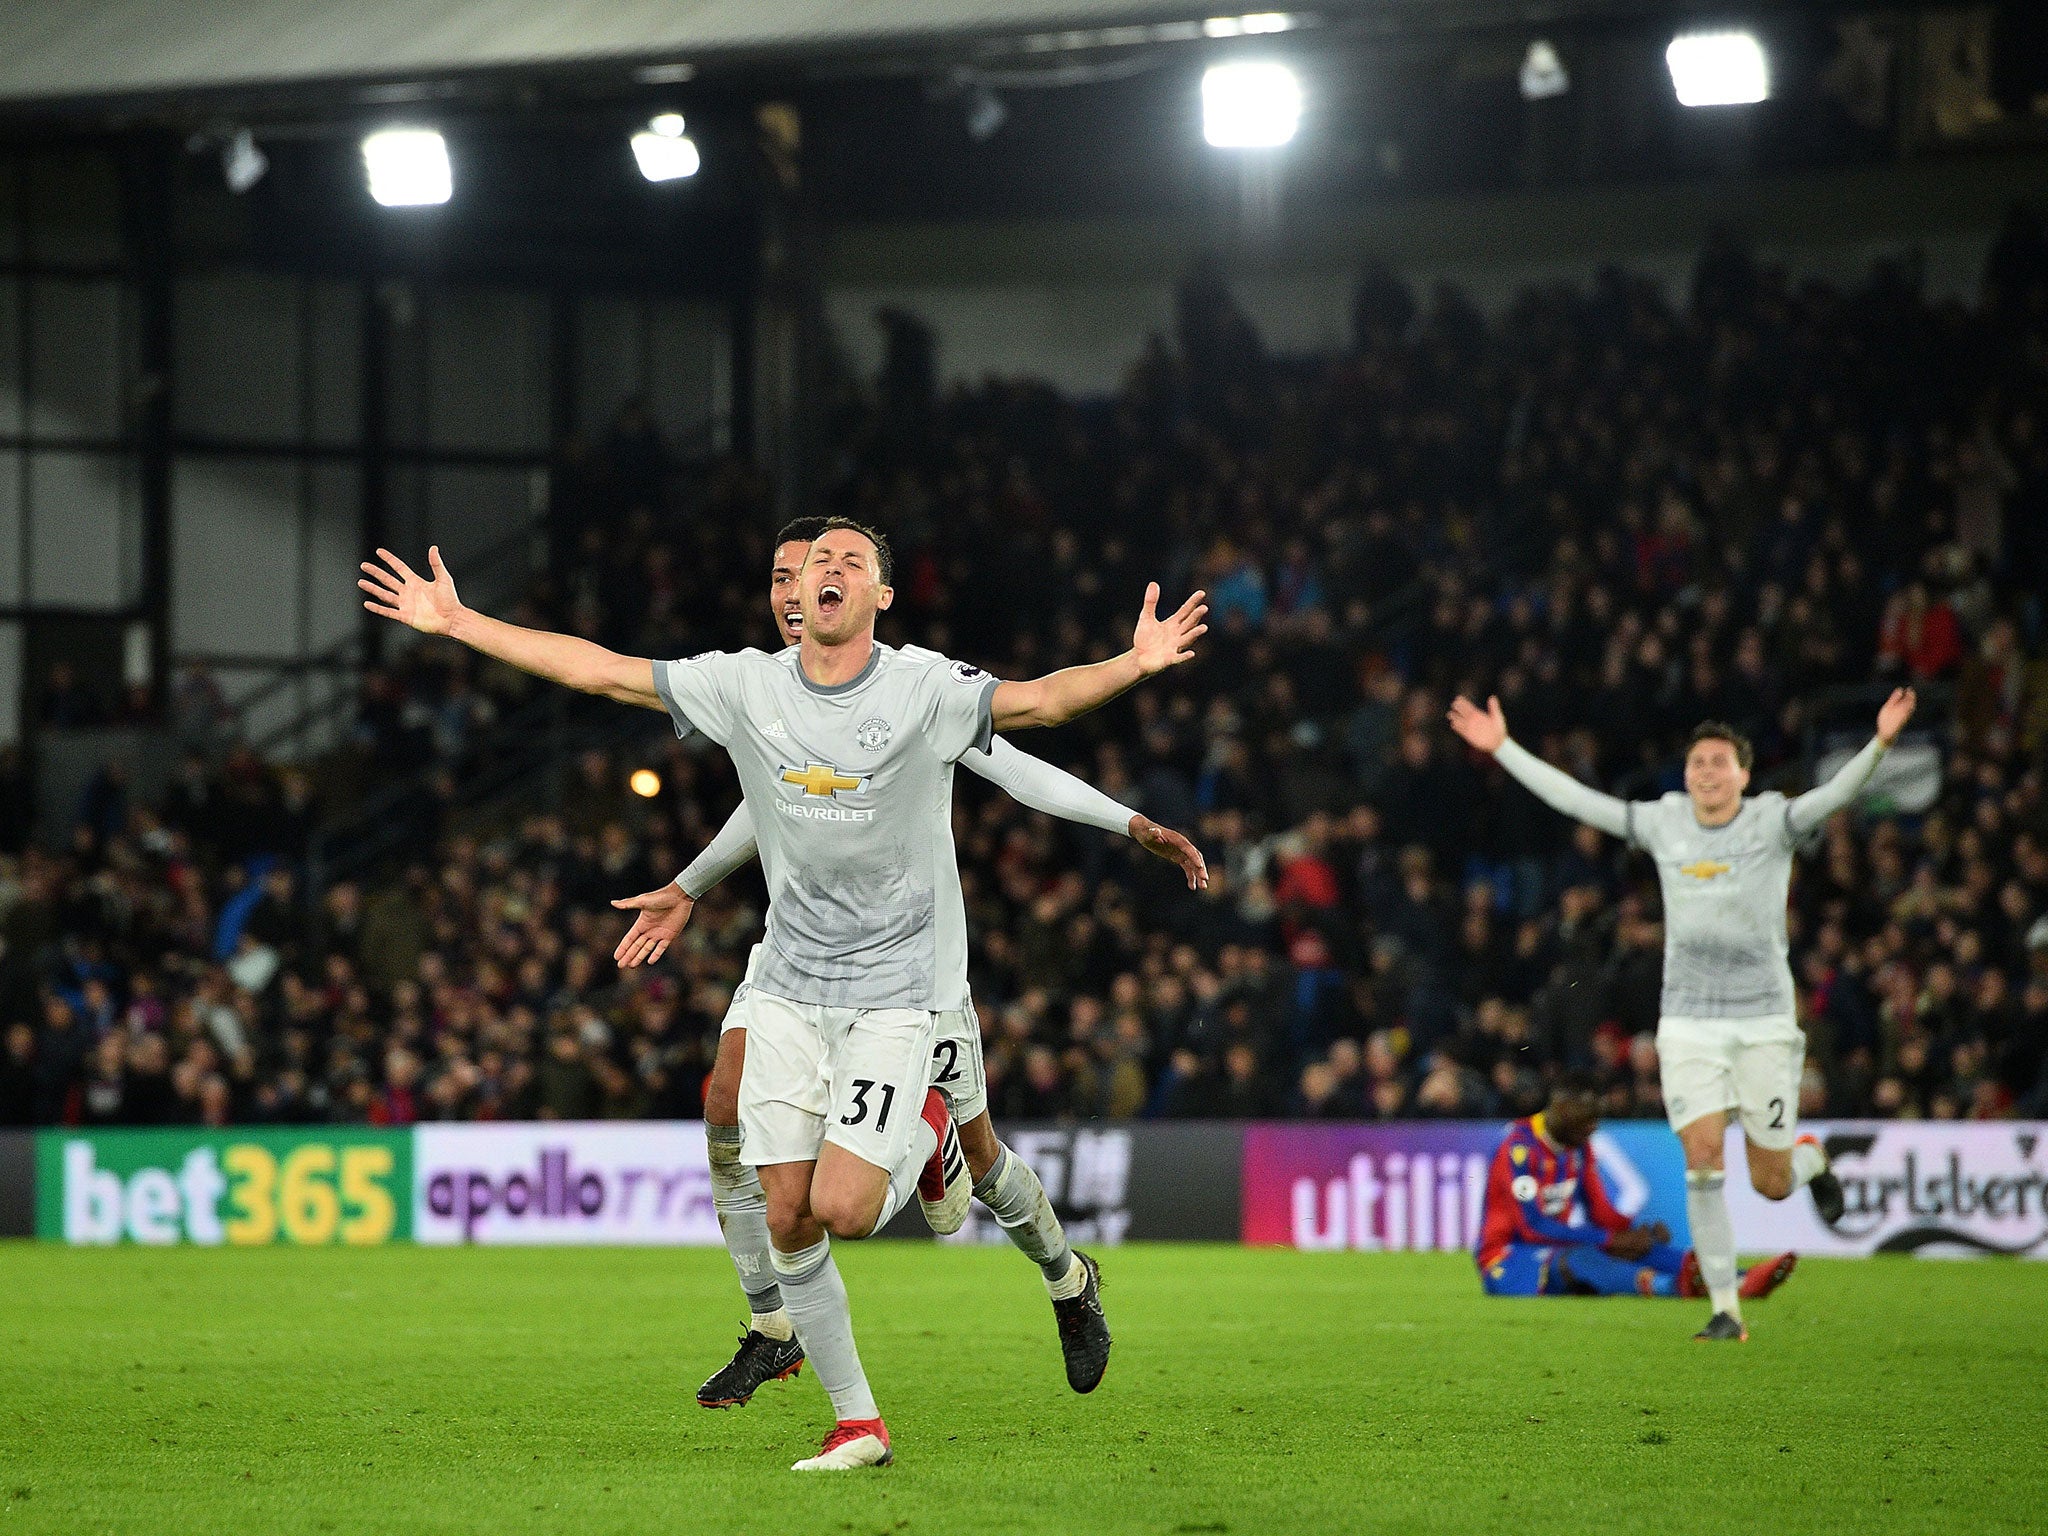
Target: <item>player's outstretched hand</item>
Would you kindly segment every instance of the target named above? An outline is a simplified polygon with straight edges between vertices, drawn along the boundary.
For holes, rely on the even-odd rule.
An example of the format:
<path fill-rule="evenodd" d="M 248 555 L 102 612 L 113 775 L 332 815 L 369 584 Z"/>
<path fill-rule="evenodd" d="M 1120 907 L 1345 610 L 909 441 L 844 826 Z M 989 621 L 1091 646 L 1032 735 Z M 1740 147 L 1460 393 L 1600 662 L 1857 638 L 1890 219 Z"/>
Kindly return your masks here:
<path fill-rule="evenodd" d="M 1190 890 L 1205 890 L 1209 884 L 1204 857 L 1191 841 L 1181 833 L 1159 825 L 1142 815 L 1134 815 L 1129 828 L 1131 837 L 1149 852 L 1178 866 L 1184 874 Z"/>
<path fill-rule="evenodd" d="M 432 580 L 422 578 L 394 553 L 380 547 L 376 552 L 383 565 L 363 561 L 360 568 L 366 575 L 357 585 L 370 596 L 363 606 L 372 613 L 395 620 L 426 634 L 447 634 L 462 608 L 454 584 L 441 559 L 437 546 L 430 546 L 428 554 Z"/>
<path fill-rule="evenodd" d="M 1894 689 L 1878 713 L 1877 732 L 1879 740 L 1888 748 L 1893 745 L 1899 733 L 1909 721 L 1917 705 L 1917 695 L 1911 687 Z"/>
<path fill-rule="evenodd" d="M 1203 590 L 1196 590 L 1175 613 L 1162 621 L 1155 612 L 1161 589 L 1156 582 L 1148 584 L 1140 616 L 1134 631 L 1132 650 L 1144 675 L 1149 676 L 1193 658 L 1193 641 L 1206 631 L 1207 625 L 1201 622 L 1208 611 Z"/>
<path fill-rule="evenodd" d="M 694 901 L 672 882 L 657 890 L 611 902 L 615 909 L 636 911 L 638 916 L 615 950 L 614 959 L 623 970 L 657 962 L 687 925 L 694 908 Z"/>
<path fill-rule="evenodd" d="M 1486 710 L 1482 711 L 1461 695 L 1453 700 L 1448 715 L 1451 727 L 1458 736 L 1476 749 L 1490 754 L 1498 750 L 1507 738 L 1507 726 L 1497 696 L 1489 696 Z"/>

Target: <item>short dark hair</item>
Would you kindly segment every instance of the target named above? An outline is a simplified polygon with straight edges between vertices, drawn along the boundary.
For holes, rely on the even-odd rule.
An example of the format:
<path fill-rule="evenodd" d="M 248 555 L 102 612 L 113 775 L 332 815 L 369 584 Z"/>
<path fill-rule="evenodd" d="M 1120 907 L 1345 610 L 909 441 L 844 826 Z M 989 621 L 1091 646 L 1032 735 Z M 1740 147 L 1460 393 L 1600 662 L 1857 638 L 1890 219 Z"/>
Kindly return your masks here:
<path fill-rule="evenodd" d="M 1597 1100 L 1600 1094 L 1599 1084 L 1593 1074 L 1585 1069 L 1573 1068 L 1560 1073 L 1552 1085 L 1551 1094 L 1552 1099 L 1571 1097 L 1590 1097 Z"/>
<path fill-rule="evenodd" d="M 777 549 L 789 542 L 811 543 L 826 529 L 828 519 L 817 516 L 807 516 L 790 520 L 775 536 L 773 548 Z"/>
<path fill-rule="evenodd" d="M 1728 742 L 1734 749 L 1739 766 L 1746 771 L 1752 769 L 1754 757 L 1753 745 L 1747 736 L 1726 722 L 1709 720 L 1701 723 L 1695 727 L 1687 743 L 1686 754 L 1689 758 L 1692 747 L 1705 740 L 1719 740 Z"/>
<path fill-rule="evenodd" d="M 876 549 L 879 569 L 878 576 L 883 586 L 893 586 L 893 555 L 886 536 L 878 530 L 850 517 L 833 516 L 822 519 L 822 525 L 812 537 L 814 540 L 835 529 L 854 531 L 869 539 Z"/>

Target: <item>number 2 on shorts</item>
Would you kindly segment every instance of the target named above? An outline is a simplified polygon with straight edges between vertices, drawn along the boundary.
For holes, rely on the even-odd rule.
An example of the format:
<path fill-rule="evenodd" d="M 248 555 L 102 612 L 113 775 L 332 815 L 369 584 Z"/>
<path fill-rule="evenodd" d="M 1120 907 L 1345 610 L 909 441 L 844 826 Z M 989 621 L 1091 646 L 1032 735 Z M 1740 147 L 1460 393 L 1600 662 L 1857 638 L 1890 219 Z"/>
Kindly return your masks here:
<path fill-rule="evenodd" d="M 896 1090 L 893 1084 L 878 1084 L 872 1079 L 853 1079 L 854 1103 L 852 1112 L 842 1116 L 841 1123 L 852 1127 L 864 1121 L 869 1111 L 868 1094 L 879 1085 L 882 1093 L 881 1105 L 876 1116 L 875 1131 L 886 1132 L 886 1125 Z"/>

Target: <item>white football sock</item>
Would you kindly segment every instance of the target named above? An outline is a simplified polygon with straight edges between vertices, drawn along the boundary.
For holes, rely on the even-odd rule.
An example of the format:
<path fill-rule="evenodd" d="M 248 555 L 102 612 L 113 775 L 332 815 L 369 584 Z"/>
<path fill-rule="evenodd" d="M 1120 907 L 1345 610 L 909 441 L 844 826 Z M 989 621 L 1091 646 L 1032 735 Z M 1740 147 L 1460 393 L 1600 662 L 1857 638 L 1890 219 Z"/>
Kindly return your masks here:
<path fill-rule="evenodd" d="M 1039 1266 L 1049 1290 L 1071 1283 L 1071 1272 L 1077 1268 L 1064 1231 L 1036 1173 L 1006 1146 L 1001 1146 L 996 1163 L 975 1187 L 973 1193 L 990 1210 L 1013 1243 Z M 1066 1295 L 1079 1294 L 1076 1288 Z"/>
<path fill-rule="evenodd" d="M 758 1317 L 781 1315 L 783 1306 L 770 1256 L 765 1194 L 756 1170 L 740 1161 L 742 1128 L 706 1122 L 705 1131 L 714 1201 L 723 1239 L 753 1313 Z"/>
<path fill-rule="evenodd" d="M 830 1252 L 829 1237 L 821 1237 L 817 1243 L 792 1255 L 771 1250 L 785 1300 L 786 1309 L 818 1381 L 827 1392 L 839 1421 L 880 1417 L 862 1367 L 855 1342 L 847 1291 Z"/>
<path fill-rule="evenodd" d="M 1687 1170 L 1687 1208 L 1693 1246 L 1715 1312 L 1740 1318 L 1735 1239 L 1725 1197 L 1725 1173 L 1721 1170 Z"/>
<path fill-rule="evenodd" d="M 1086 1287 L 1087 1271 L 1079 1256 L 1070 1252 L 1067 1273 L 1057 1281 L 1047 1279 L 1048 1294 L 1055 1300 L 1071 1299 L 1082 1294 Z"/>
<path fill-rule="evenodd" d="M 1791 1164 L 1794 1190 L 1806 1186 L 1816 1176 L 1828 1168 L 1828 1159 L 1816 1141 L 1801 1140 L 1796 1142 L 1791 1152 Z"/>

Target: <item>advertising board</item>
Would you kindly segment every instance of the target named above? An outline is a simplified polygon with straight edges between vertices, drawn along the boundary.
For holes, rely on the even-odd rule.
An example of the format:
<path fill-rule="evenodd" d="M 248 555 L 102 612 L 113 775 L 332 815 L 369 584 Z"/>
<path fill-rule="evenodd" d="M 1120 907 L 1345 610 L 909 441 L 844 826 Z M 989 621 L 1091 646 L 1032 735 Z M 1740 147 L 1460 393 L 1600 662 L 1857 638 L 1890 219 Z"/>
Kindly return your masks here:
<path fill-rule="evenodd" d="M 1490 1162 L 1506 1131 L 1504 1122 L 1256 1123 L 1244 1130 L 1242 1240 L 1308 1249 L 1410 1250 L 1471 1250 L 1476 1246 Z M 1686 1241 L 1683 1160 L 1677 1141 L 1660 1122 L 1609 1122 L 1595 1135 L 1595 1156 L 1617 1208 L 1641 1221 L 1665 1221 L 1680 1244 Z"/>
<path fill-rule="evenodd" d="M 36 1135 L 35 1234 L 75 1244 L 141 1243 L 155 1245 L 380 1244 L 410 1237 L 413 1133 L 362 1127 L 295 1129 L 45 1131 Z"/>
<path fill-rule="evenodd" d="M 718 1244 L 720 1240 L 701 1121 L 666 1122 L 532 1122 L 427 1124 L 415 1128 L 412 1229 L 417 1242 L 441 1244 Z"/>
<path fill-rule="evenodd" d="M 1795 1251 L 1820 1257 L 1907 1253 L 1946 1257 L 1996 1253 L 2048 1259 L 2048 1126 L 2032 1122 L 1834 1121 L 1806 1124 L 1828 1152 L 1845 1191 L 1845 1215 L 1833 1229 L 1821 1224 L 1805 1195 L 1770 1203 L 1751 1191 L 1744 1175 L 1739 1133 L 1732 1133 L 1727 1154 L 1729 1203 L 1739 1246 L 1745 1252 Z"/>

